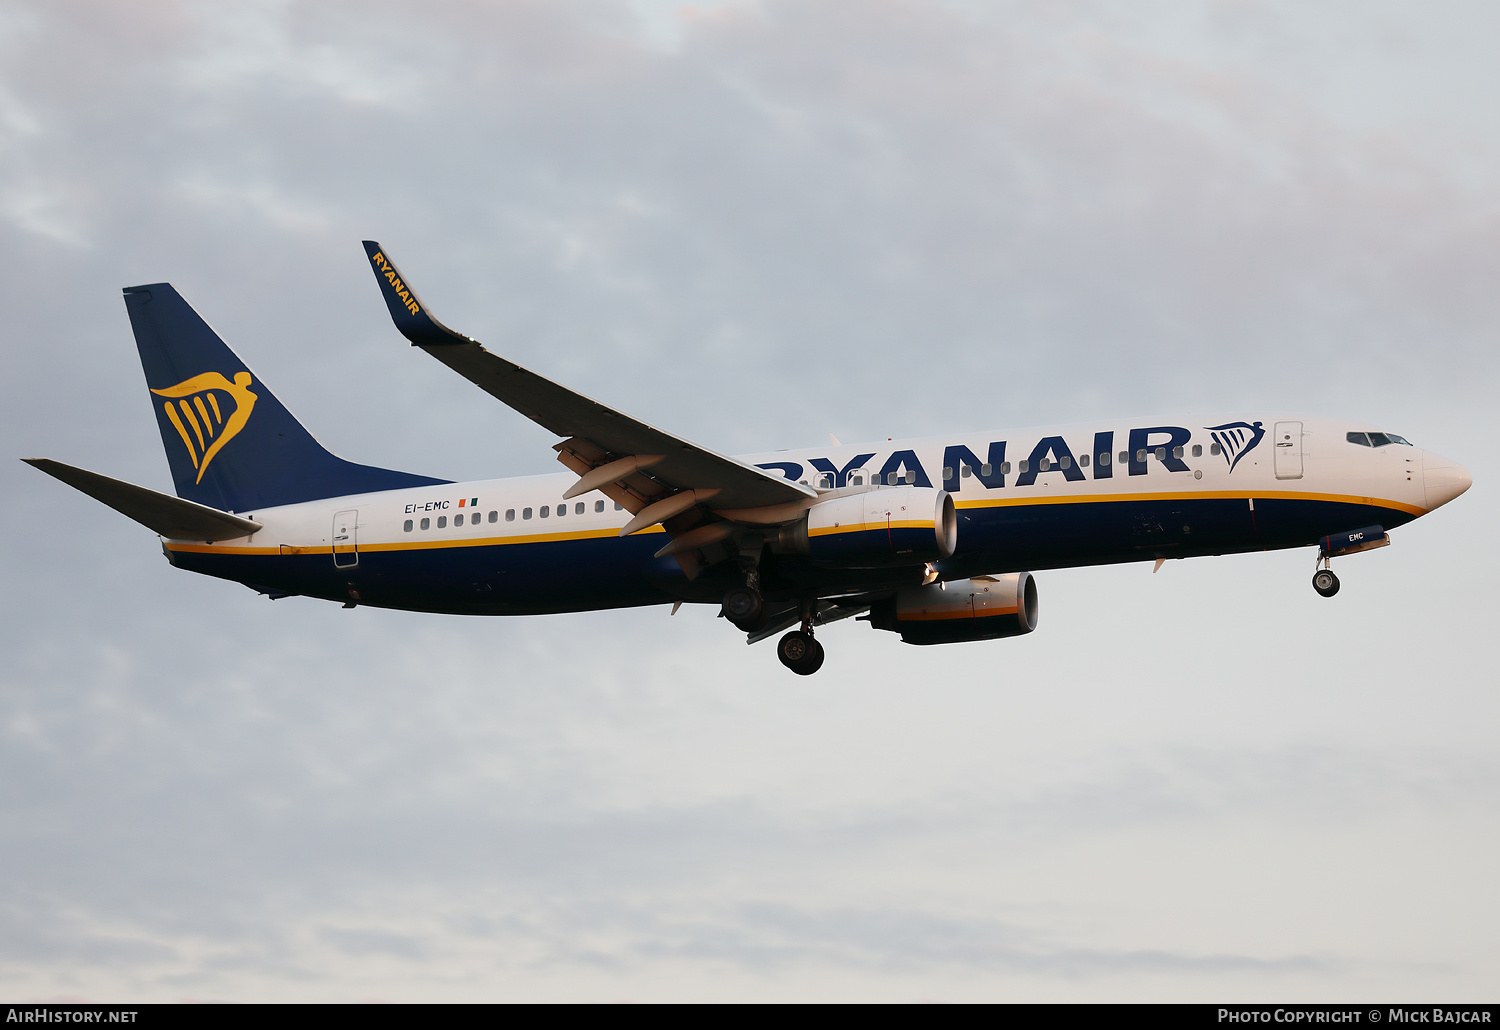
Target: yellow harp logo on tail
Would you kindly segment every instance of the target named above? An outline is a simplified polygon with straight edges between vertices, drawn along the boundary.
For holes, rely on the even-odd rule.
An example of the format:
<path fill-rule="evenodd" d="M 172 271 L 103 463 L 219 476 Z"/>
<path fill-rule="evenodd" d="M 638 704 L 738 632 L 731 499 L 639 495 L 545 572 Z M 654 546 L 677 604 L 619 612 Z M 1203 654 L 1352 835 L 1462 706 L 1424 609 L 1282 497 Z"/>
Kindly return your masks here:
<path fill-rule="evenodd" d="M 201 374 L 175 385 L 150 391 L 167 399 L 162 406 L 166 416 L 183 440 L 198 474 L 196 482 L 200 483 L 210 463 L 217 454 L 247 423 L 258 395 L 248 389 L 253 377 L 247 372 L 235 373 L 232 384 L 223 374 L 215 372 Z"/>

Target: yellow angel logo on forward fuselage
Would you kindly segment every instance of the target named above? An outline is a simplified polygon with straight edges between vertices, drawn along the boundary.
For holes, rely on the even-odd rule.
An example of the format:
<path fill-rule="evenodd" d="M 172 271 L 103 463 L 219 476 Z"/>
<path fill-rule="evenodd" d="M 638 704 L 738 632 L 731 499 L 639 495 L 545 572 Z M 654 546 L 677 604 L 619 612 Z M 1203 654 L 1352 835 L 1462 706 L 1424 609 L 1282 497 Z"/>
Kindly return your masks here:
<path fill-rule="evenodd" d="M 200 483 L 209 464 L 226 443 L 239 433 L 248 421 L 257 397 L 248 387 L 252 380 L 250 373 L 243 371 L 235 373 L 232 383 L 219 372 L 204 373 L 170 387 L 150 391 L 168 399 L 163 406 L 165 414 L 181 437 L 198 472 L 196 483 Z M 226 394 L 235 406 L 226 415 L 220 402 L 219 393 Z"/>

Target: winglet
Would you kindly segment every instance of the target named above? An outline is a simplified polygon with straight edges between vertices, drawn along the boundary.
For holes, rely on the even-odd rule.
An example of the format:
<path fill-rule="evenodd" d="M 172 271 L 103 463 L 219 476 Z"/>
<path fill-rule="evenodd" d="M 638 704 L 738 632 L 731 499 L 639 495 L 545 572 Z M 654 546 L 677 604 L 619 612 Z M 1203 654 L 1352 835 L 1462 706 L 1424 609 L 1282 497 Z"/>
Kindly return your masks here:
<path fill-rule="evenodd" d="M 459 344 L 477 342 L 448 328 L 434 317 L 377 242 L 366 240 L 363 244 L 396 328 L 415 346 L 429 346 Z"/>

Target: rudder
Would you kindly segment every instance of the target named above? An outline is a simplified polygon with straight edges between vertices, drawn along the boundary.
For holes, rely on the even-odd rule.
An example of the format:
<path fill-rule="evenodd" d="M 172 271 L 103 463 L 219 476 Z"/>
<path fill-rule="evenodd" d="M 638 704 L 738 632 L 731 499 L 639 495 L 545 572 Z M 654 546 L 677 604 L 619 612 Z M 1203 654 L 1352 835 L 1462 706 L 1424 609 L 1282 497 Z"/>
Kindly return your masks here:
<path fill-rule="evenodd" d="M 223 510 L 241 512 L 334 496 L 440 484 L 448 481 L 348 462 L 324 449 L 169 283 L 124 288 L 124 296 L 178 497 Z"/>

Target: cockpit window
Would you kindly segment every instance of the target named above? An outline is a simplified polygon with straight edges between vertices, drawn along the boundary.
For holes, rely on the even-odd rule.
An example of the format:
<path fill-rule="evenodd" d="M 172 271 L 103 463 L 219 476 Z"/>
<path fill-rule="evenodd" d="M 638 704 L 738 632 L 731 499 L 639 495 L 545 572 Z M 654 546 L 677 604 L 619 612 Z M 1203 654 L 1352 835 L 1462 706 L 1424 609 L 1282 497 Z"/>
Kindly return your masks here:
<path fill-rule="evenodd" d="M 1407 439 L 1395 434 L 1375 432 L 1368 433 L 1360 432 L 1348 432 L 1345 437 L 1349 443 L 1378 448 L 1391 444 L 1398 444 L 1406 446 L 1413 446 Z"/>

